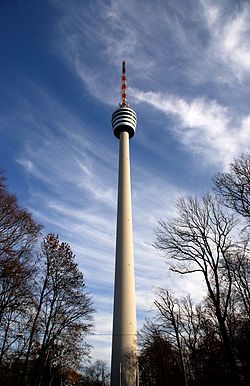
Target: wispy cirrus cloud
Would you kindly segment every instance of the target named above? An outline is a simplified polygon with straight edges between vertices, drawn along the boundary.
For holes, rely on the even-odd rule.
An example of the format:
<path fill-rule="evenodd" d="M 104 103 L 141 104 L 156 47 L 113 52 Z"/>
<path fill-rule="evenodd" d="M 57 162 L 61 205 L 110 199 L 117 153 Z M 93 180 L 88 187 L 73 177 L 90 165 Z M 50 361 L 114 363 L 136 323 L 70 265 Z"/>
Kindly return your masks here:
<path fill-rule="evenodd" d="M 250 143 L 248 134 L 249 128 L 250 116 L 243 116 L 237 126 L 233 116 L 229 109 L 215 101 L 208 100 L 204 98 L 195 98 L 189 101 L 172 95 L 165 95 L 161 93 L 133 90 L 133 96 L 136 101 L 149 104 L 158 110 L 168 115 L 173 116 L 175 123 L 171 133 L 177 137 L 182 144 L 190 150 L 199 154 L 209 163 L 214 164 L 218 163 L 225 169 L 231 160 L 238 154 L 249 149 Z"/>
<path fill-rule="evenodd" d="M 228 83 L 232 83 L 232 74 L 241 82 L 250 71 L 250 23 L 250 10 L 249 3 L 243 2 L 237 8 L 233 2 L 230 8 L 232 12 L 228 12 L 227 7 L 225 10 L 225 4 L 221 4 L 213 1 L 202 1 L 204 15 L 208 28 L 210 40 L 207 49 L 206 57 L 211 56 L 216 66 L 223 65 L 225 75 L 220 78 L 226 80 L 226 75 Z"/>
<path fill-rule="evenodd" d="M 156 87 L 161 87 L 160 76 L 163 87 L 172 80 L 185 75 L 185 66 L 181 63 L 186 62 L 187 66 L 200 51 L 194 52 L 194 47 L 199 44 L 199 36 L 186 26 L 185 20 L 186 14 L 182 6 L 175 7 L 161 0 L 155 2 L 153 13 L 151 3 L 146 3 L 142 1 L 135 2 L 131 0 L 124 2 L 120 0 L 107 2 L 101 1 L 94 7 L 76 2 L 54 2 L 62 12 L 62 16 L 58 25 L 58 30 L 61 36 L 61 45 L 56 41 L 58 55 L 65 57 L 68 63 L 81 79 L 92 95 L 106 103 L 112 104 L 119 98 L 118 93 L 116 72 L 114 68 L 121 65 L 122 60 L 126 59 L 129 65 L 131 77 L 131 83 L 145 82 Z M 194 14 L 193 19 L 197 20 L 197 7 L 190 2 L 191 12 L 189 16 Z M 91 50 L 91 46 L 97 46 L 98 61 L 94 60 L 96 53 Z"/>
<path fill-rule="evenodd" d="M 114 66 L 119 66 L 123 59 L 127 60 L 131 69 L 131 81 L 136 85 L 145 81 L 151 89 L 176 88 L 180 79 L 182 91 L 186 94 L 190 85 L 216 83 L 216 93 L 221 93 L 219 87 L 222 83 L 227 88 L 237 87 L 239 83 L 250 70 L 249 56 L 250 26 L 249 4 L 243 2 L 238 8 L 234 2 L 203 1 L 189 2 L 188 24 L 187 20 L 187 10 L 179 0 L 177 6 L 158 0 L 154 5 L 154 13 L 151 5 L 141 1 L 136 2 L 129 0 L 125 3 L 120 0 L 107 3 L 99 0 L 97 7 L 82 5 L 76 2 L 55 3 L 59 9 L 63 9 L 63 16 L 60 20 L 59 28 L 62 38 L 63 50 L 60 46 L 60 53 L 63 53 L 74 70 L 88 87 L 90 92 L 103 102 L 110 103 L 118 98 L 118 94 L 110 90 L 115 90 Z M 93 61 L 94 55 L 89 48 L 94 44 L 98 46 L 99 61 Z M 92 19 L 92 23 L 87 23 L 88 19 Z"/>
<path fill-rule="evenodd" d="M 65 55 L 73 70 L 77 73 L 88 88 L 89 92 L 102 102 L 113 104 L 119 100 L 119 79 L 113 76 L 124 57 L 128 62 L 131 75 L 130 81 L 138 90 L 129 89 L 130 99 L 135 102 L 146 102 L 176 121 L 171 134 L 189 151 L 195 152 L 206 164 L 224 168 L 238 154 L 249 146 L 247 135 L 248 110 L 246 85 L 250 69 L 250 8 L 246 1 L 237 7 L 234 2 L 229 2 L 227 7 L 225 2 L 205 1 L 190 2 L 187 22 L 187 9 L 181 5 L 177 7 L 159 0 L 155 3 L 153 14 L 151 4 L 129 1 L 125 3 L 121 1 L 112 1 L 108 4 L 102 1 L 98 2 L 98 7 L 82 7 L 74 2 L 56 3 L 59 8 L 64 10 L 60 23 L 60 31 L 65 49 Z M 92 54 L 90 48 L 94 43 L 98 45 L 99 61 L 92 62 Z M 239 86 L 244 91 L 242 96 L 238 91 Z M 91 19 L 92 23 L 87 23 L 87 19 Z M 88 60 L 85 59 L 88 51 Z"/>

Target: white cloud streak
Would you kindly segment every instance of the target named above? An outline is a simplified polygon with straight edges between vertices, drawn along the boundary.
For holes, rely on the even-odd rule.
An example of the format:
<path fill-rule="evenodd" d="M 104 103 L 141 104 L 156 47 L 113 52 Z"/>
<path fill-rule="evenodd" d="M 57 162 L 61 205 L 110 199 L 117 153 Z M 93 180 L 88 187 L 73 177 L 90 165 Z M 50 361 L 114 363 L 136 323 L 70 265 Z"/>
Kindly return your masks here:
<path fill-rule="evenodd" d="M 242 80 L 247 80 L 250 71 L 250 7 L 245 1 L 237 8 L 233 2 L 228 5 L 215 1 L 190 2 L 190 13 L 182 6 L 175 7 L 160 0 L 154 4 L 154 12 L 152 12 L 152 5 L 141 1 L 112 1 L 108 4 L 102 1 L 96 3 L 99 5 L 95 7 L 76 6 L 76 3 L 66 2 L 63 5 L 55 1 L 59 9 L 63 10 L 63 16 L 60 21 L 60 32 L 63 39 L 65 57 L 91 93 L 102 102 L 113 104 L 120 99 L 118 95 L 119 79 L 115 81 L 112 74 L 116 73 L 118 65 L 125 58 L 129 64 L 131 76 L 130 80 L 133 85 L 141 84 L 137 90 L 131 88 L 128 90 L 131 99 L 135 98 L 134 101 L 146 102 L 173 118 L 177 119 L 172 130 L 175 139 L 179 140 L 188 151 L 198 153 L 205 164 L 224 168 L 240 152 L 248 148 L 246 123 L 248 111 L 246 100 L 239 99 L 238 88 L 245 89 L 246 86 Z M 97 44 L 99 61 L 92 63 L 92 54 L 88 47 Z M 204 88 L 200 94 L 197 85 L 205 85 L 207 88 L 213 85 L 214 91 L 207 97 Z M 181 82 L 182 86 L 175 90 L 173 89 L 172 78 L 176 88 L 176 83 Z M 231 94 L 230 103 L 229 104 L 227 92 Z M 237 111 L 239 104 L 242 111 L 240 114 Z M 192 87 L 196 87 L 194 98 Z M 86 61 L 86 52 L 90 55 Z M 110 68 L 116 66 L 116 72 Z M 189 23 L 186 23 L 186 18 L 189 18 Z M 91 24 L 86 21 L 91 18 Z M 165 89 L 169 88 L 167 95 Z"/>
<path fill-rule="evenodd" d="M 205 65 L 202 70 L 202 61 L 199 62 L 199 67 L 204 76 L 209 76 L 212 82 L 227 83 L 228 86 L 232 87 L 232 85 L 239 87 L 239 83 L 243 86 L 243 80 L 246 80 L 250 71 L 250 39 L 250 8 L 248 2 L 243 2 L 238 6 L 234 2 L 227 4 L 227 2 L 223 4 L 217 1 L 201 1 L 202 6 L 201 10 L 207 26 L 208 36 L 208 43 L 202 53 L 202 60 Z M 197 70 L 197 65 L 194 69 Z"/>
<path fill-rule="evenodd" d="M 215 101 L 210 101 L 203 98 L 196 98 L 190 101 L 185 100 L 172 95 L 165 95 L 161 93 L 133 90 L 133 96 L 137 101 L 149 104 L 158 110 L 166 114 L 174 117 L 174 126 L 171 131 L 179 140 L 182 144 L 192 151 L 201 155 L 205 158 L 207 163 L 220 164 L 222 168 L 226 168 L 231 160 L 240 153 L 249 149 L 250 144 L 250 140 L 248 135 L 249 129 L 250 116 L 243 117 L 238 127 L 235 127 L 227 107 L 221 105 Z"/>

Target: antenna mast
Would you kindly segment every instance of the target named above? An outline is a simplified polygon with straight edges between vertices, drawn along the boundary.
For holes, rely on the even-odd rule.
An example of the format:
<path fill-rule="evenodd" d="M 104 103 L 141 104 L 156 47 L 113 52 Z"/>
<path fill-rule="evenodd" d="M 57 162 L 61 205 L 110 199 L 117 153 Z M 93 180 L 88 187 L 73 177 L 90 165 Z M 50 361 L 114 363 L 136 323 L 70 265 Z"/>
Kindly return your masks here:
<path fill-rule="evenodd" d="M 126 74 L 126 70 L 125 61 L 123 61 L 122 64 L 122 86 L 121 90 L 122 94 L 121 93 L 122 97 L 121 106 L 124 107 L 128 107 L 127 96 L 127 91 Z"/>

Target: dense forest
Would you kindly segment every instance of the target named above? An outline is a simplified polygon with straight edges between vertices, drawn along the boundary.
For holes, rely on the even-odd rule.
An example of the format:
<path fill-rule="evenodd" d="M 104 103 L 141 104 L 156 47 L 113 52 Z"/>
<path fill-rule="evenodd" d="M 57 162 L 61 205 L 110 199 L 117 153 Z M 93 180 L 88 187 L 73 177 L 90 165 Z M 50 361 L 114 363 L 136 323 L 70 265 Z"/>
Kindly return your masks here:
<path fill-rule="evenodd" d="M 195 303 L 190 295 L 178 298 L 170 288 L 159 288 L 156 295 L 154 317 L 146 321 L 139 335 L 139 351 L 138 355 L 139 385 L 144 386 L 206 386 L 220 383 L 226 386 L 250 385 L 250 269 L 249 250 L 250 232 L 250 154 L 244 154 L 232 163 L 228 172 L 215 175 L 213 182 L 213 192 L 201 197 L 180 197 L 176 204 L 176 217 L 160 220 L 155 232 L 155 248 L 162 252 L 170 269 L 177 275 L 193 275 L 199 272 L 206 286 L 207 295 L 199 304 Z M 93 329 L 93 319 L 94 309 L 90 294 L 86 291 L 84 276 L 78 267 L 70 246 L 53 233 L 42 237 L 42 229 L 29 212 L 21 208 L 16 197 L 8 192 L 5 179 L 2 174 L 0 181 L 0 383 L 4 385 L 90 385 L 109 385 L 107 364 L 101 361 L 86 365 L 90 350 L 86 337 Z"/>

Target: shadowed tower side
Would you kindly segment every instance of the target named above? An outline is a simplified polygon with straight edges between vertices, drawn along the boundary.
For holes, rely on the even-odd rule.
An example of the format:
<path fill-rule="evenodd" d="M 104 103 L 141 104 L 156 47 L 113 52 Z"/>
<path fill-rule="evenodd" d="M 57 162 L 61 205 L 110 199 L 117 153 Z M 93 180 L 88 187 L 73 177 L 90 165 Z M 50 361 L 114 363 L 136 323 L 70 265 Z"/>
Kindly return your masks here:
<path fill-rule="evenodd" d="M 130 159 L 129 140 L 134 136 L 135 132 L 137 119 L 135 111 L 128 106 L 127 99 L 127 94 L 125 62 L 122 63 L 122 100 L 118 109 L 115 110 L 112 116 L 112 124 L 115 136 L 120 140 L 119 153 L 118 205 L 117 210 L 116 251 L 113 320 L 112 350 L 111 373 L 111 386 L 136 386 L 136 361 L 137 339 L 136 314 L 135 280 L 134 271 L 133 237 L 132 220 L 131 190 L 130 171 Z"/>

